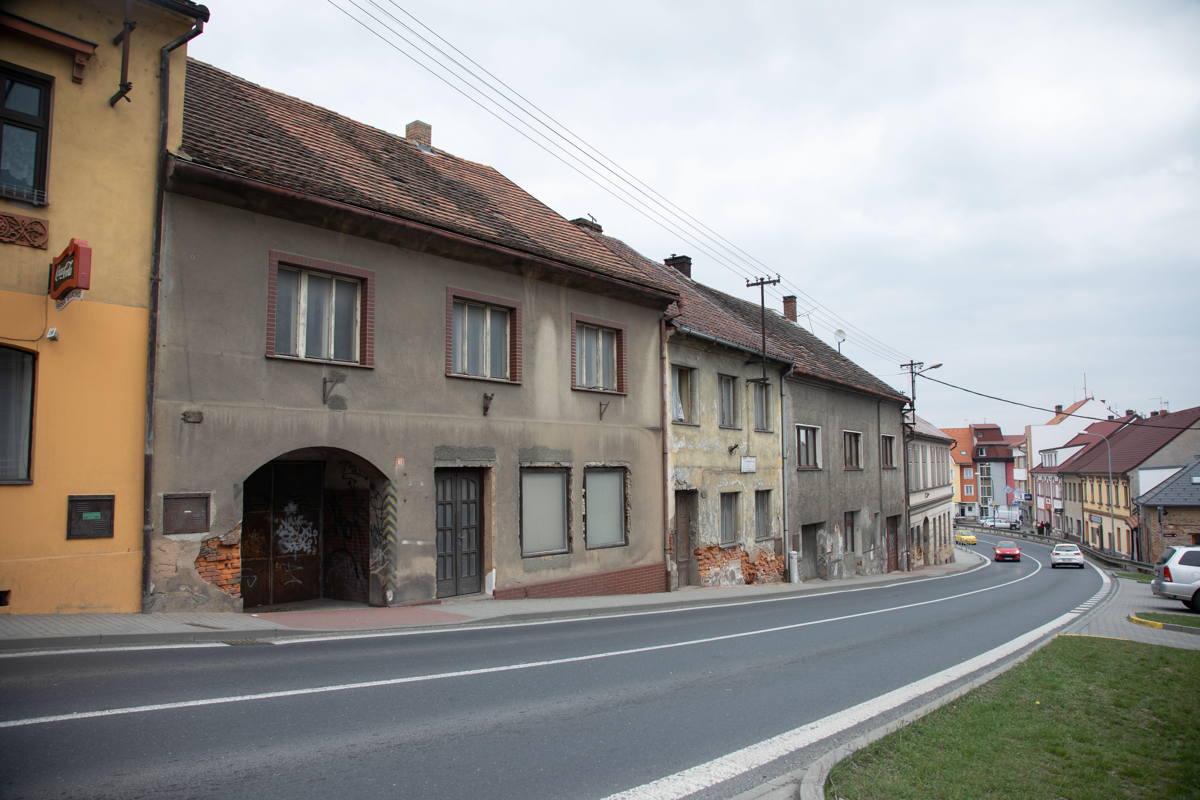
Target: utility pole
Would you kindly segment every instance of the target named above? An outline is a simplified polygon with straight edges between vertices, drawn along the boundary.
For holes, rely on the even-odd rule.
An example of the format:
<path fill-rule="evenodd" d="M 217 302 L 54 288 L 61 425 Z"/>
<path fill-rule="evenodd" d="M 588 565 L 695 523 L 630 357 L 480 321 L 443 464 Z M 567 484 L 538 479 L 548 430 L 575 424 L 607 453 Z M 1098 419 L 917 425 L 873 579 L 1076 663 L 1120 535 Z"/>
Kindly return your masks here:
<path fill-rule="evenodd" d="M 756 287 L 760 288 L 761 336 L 762 382 L 767 383 L 766 364 L 765 295 L 765 285 L 775 285 L 780 283 L 780 277 L 777 275 L 774 279 L 757 277 L 752 281 L 747 281 L 746 288 Z"/>
<path fill-rule="evenodd" d="M 900 365 L 900 367 L 909 371 L 910 375 L 910 409 L 914 416 L 914 425 L 915 423 L 915 377 L 927 371 L 942 367 L 941 361 L 926 368 L 923 362 L 911 361 Z"/>

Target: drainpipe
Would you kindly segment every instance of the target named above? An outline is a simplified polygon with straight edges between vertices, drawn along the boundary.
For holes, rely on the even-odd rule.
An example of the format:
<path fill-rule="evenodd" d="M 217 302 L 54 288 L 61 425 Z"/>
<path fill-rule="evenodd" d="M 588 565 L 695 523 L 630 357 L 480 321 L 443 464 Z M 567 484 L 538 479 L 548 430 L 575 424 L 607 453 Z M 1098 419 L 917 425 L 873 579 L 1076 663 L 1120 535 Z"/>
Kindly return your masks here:
<path fill-rule="evenodd" d="M 673 531 L 670 526 L 671 516 L 669 482 L 670 484 L 670 469 L 669 446 L 670 432 L 668 414 L 668 398 L 671 378 L 669 368 L 667 318 L 664 314 L 659 321 L 660 345 L 660 418 L 662 449 L 661 455 L 663 472 L 662 487 L 662 520 L 664 537 L 664 567 L 667 579 L 667 592 L 671 590 L 669 579 L 670 572 L 671 542 Z"/>
<path fill-rule="evenodd" d="M 170 103 L 170 72 L 169 65 L 171 53 L 202 33 L 205 21 L 197 19 L 190 30 L 163 46 L 160 51 L 160 98 L 157 164 L 155 187 L 155 209 L 151 261 L 147 347 L 147 372 L 145 402 L 145 426 L 144 437 L 142 579 L 143 611 L 145 611 L 151 588 L 151 565 L 150 560 L 153 532 L 153 489 L 152 482 L 154 439 L 154 407 L 158 317 L 161 274 L 161 253 L 163 233 L 164 195 L 168 159 L 167 144 Z"/>
<path fill-rule="evenodd" d="M 794 565 L 796 574 L 791 574 L 790 544 L 787 488 L 788 484 L 787 450 L 788 432 L 786 424 L 784 381 L 793 368 L 789 365 L 781 368 L 779 386 L 779 404 L 781 464 L 781 501 L 782 505 L 783 557 L 788 565 L 788 580 L 793 583 L 799 583 L 799 564 Z"/>

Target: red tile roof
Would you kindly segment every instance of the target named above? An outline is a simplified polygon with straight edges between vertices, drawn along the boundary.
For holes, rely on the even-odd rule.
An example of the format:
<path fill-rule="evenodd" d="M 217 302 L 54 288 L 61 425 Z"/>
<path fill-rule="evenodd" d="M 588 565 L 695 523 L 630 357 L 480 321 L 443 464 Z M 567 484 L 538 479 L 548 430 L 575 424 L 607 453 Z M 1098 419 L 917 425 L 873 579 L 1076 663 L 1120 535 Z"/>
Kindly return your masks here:
<path fill-rule="evenodd" d="M 762 313 L 759 304 L 736 298 L 695 281 L 663 263 L 647 258 L 619 239 L 588 229 L 589 234 L 627 262 L 657 282 L 666 282 L 680 294 L 679 313 L 671 322 L 676 328 L 712 337 L 752 352 L 760 352 L 762 348 Z M 766 316 L 767 343 L 766 348 L 768 357 L 791 364 L 796 373 L 835 383 L 850 388 L 902 402 L 908 400 L 904 395 L 839 353 L 801 326 L 768 309 Z"/>
<path fill-rule="evenodd" d="M 1086 404 L 1092 398 L 1085 398 L 1064 408 L 1062 412 L 1057 413 L 1045 424 L 1050 425 L 1059 424 Z"/>
<path fill-rule="evenodd" d="M 203 62 L 188 59 L 182 149 L 188 161 L 248 180 L 419 223 L 662 292 L 667 287 L 642 273 L 489 166 L 461 159 L 437 148 L 423 149 L 410 140 L 366 125 L 310 103 L 261 87 Z"/>
<path fill-rule="evenodd" d="M 946 428 L 941 430 L 955 441 L 951 454 L 955 463 L 960 466 L 970 466 L 974 464 L 971 428 Z"/>
<path fill-rule="evenodd" d="M 1134 469 L 1177 437 L 1187 429 L 1195 427 L 1200 420 L 1200 406 L 1146 419 L 1134 419 L 1107 436 L 1108 447 L 1100 439 L 1092 446 L 1076 454 L 1064 464 L 1063 472 L 1086 474 L 1105 474 L 1109 468 L 1109 450 L 1111 450 L 1111 470 L 1115 473 L 1123 473 Z"/>

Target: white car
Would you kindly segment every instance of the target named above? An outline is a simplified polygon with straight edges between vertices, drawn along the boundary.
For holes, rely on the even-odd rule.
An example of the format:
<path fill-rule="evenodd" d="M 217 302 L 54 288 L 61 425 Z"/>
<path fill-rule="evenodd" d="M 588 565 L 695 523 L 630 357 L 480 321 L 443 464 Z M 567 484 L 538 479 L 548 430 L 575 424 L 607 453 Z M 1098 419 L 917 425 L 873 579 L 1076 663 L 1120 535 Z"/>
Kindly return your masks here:
<path fill-rule="evenodd" d="M 1079 547 L 1073 544 L 1056 544 L 1052 550 L 1050 559 L 1052 568 L 1056 568 L 1060 566 L 1074 566 L 1081 568 L 1085 568 L 1085 562 L 1083 554 Z"/>

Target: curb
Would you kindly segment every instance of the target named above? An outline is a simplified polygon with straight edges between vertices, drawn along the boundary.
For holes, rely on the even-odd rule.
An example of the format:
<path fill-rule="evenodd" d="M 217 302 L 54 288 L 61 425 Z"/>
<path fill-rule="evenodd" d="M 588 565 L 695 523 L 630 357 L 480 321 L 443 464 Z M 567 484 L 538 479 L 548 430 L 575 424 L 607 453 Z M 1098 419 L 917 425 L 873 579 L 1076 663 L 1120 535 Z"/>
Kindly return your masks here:
<path fill-rule="evenodd" d="M 1127 620 L 1133 623 L 1156 629 L 1187 633 L 1200 635 L 1200 627 L 1181 625 L 1170 623 L 1165 623 L 1144 619 L 1133 614 L 1130 614 Z"/>

